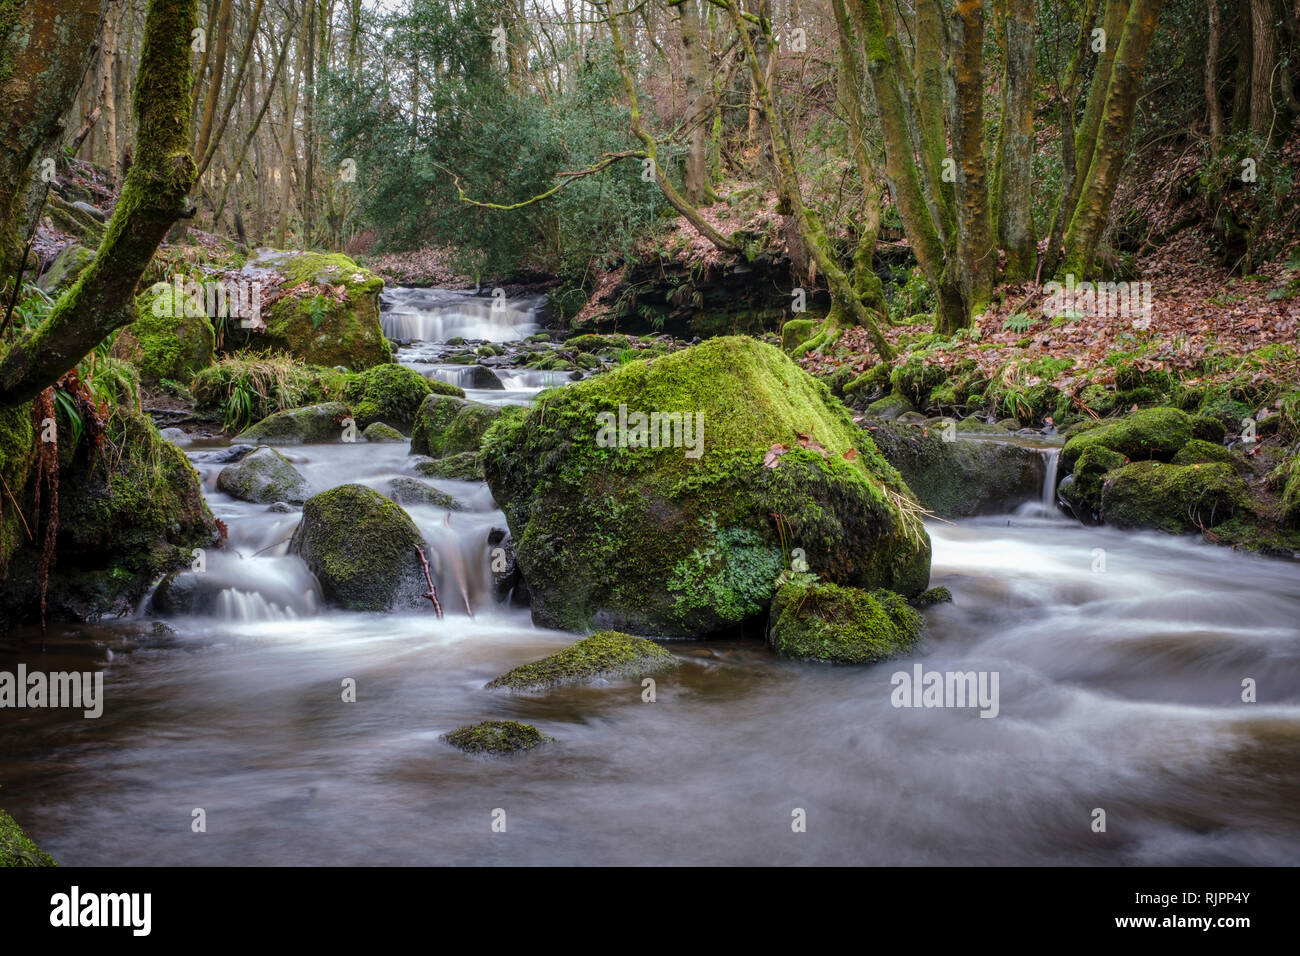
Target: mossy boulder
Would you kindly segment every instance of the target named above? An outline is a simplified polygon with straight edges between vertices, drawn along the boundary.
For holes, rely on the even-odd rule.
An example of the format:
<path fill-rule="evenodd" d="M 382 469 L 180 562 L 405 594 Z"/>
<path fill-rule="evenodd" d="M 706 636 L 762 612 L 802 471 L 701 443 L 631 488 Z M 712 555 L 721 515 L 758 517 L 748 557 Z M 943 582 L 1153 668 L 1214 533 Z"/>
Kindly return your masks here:
<path fill-rule="evenodd" d="M 365 441 L 375 443 L 405 443 L 408 439 L 401 432 L 383 422 L 374 422 L 365 428 L 361 436 Z"/>
<path fill-rule="evenodd" d="M 192 302 L 182 295 L 182 302 L 174 304 L 172 287 L 161 283 L 162 290 L 151 289 L 136 299 L 136 321 L 121 330 L 113 344 L 112 354 L 135 365 L 144 381 L 153 383 L 166 379 L 185 384 L 214 362 L 215 334 L 213 326 L 201 303 Z"/>
<path fill-rule="evenodd" d="M 883 588 L 871 591 L 819 582 L 810 574 L 790 574 L 777 590 L 770 609 L 768 636 L 769 647 L 780 655 L 798 660 L 853 664 L 873 663 L 908 651 L 917 643 L 925 620 L 901 595 Z"/>
<path fill-rule="evenodd" d="M 389 484 L 390 492 L 388 496 L 400 504 L 430 505 L 451 510 L 461 510 L 463 506 L 452 496 L 418 479 L 400 476 L 391 480 Z"/>
<path fill-rule="evenodd" d="M 461 727 L 441 736 L 444 741 L 466 753 L 499 755 L 529 750 L 548 742 L 553 742 L 553 738 L 541 733 L 535 726 L 515 721 L 486 721 L 475 725 Z"/>
<path fill-rule="evenodd" d="M 478 452 L 483 436 L 491 425 L 503 412 L 503 407 L 474 402 L 452 396 L 433 394 L 424 399 L 416 415 L 412 429 L 411 454 L 432 456 L 436 458 L 468 452 Z"/>
<path fill-rule="evenodd" d="M 40 277 L 37 283 L 38 288 L 53 298 L 57 298 L 73 284 L 84 270 L 94 261 L 95 252 L 76 242 L 64 248 Z"/>
<path fill-rule="evenodd" d="M 58 866 L 57 862 L 48 854 L 39 848 L 8 813 L 0 809 L 0 868 L 9 867 L 49 867 Z"/>
<path fill-rule="evenodd" d="M 384 281 L 344 255 L 336 253 L 301 252 L 259 249 L 246 263 L 242 271 L 257 276 L 272 270 L 285 278 L 279 287 L 280 297 L 262 314 L 266 330 L 248 334 L 248 344 L 290 354 L 306 363 L 328 367 L 343 366 L 355 372 L 392 362 L 392 349 L 381 332 L 379 298 Z"/>
<path fill-rule="evenodd" d="M 515 668 L 489 682 L 487 688 L 508 688 L 514 691 L 534 692 L 565 684 L 588 683 L 598 680 L 629 679 L 638 680 L 676 667 L 678 663 L 674 656 L 652 641 L 613 631 L 606 631 L 588 637 L 553 655 Z"/>
<path fill-rule="evenodd" d="M 359 429 L 381 421 L 397 429 L 411 429 L 423 401 L 434 391 L 428 379 L 409 367 L 396 364 L 385 364 L 349 376 L 342 390 L 342 396 L 351 409 Z"/>
<path fill-rule="evenodd" d="M 1226 520 L 1239 510 L 1244 510 L 1249 500 L 1247 487 L 1231 466 L 1224 464 L 1202 464 L 1180 465 L 1144 461 L 1132 463 L 1106 474 L 1101 493 L 1101 516 L 1106 524 L 1122 528 L 1149 528 L 1174 533 L 1195 531 L 1211 527 Z"/>
<path fill-rule="evenodd" d="M 920 356 L 914 356 L 892 370 L 890 380 L 894 390 L 915 405 L 920 406 L 925 404 L 933 390 L 947 381 L 949 374 L 943 367 L 926 363 Z"/>
<path fill-rule="evenodd" d="M 1170 407 L 1158 407 L 1135 412 L 1122 419 L 1097 425 L 1073 433 L 1062 451 L 1061 464 L 1066 471 L 1072 470 L 1074 463 L 1087 447 L 1099 445 L 1121 454 L 1135 462 L 1148 460 L 1169 461 L 1193 438 L 1192 419 L 1183 411 Z"/>
<path fill-rule="evenodd" d="M 336 401 L 286 410 L 272 414 L 246 429 L 237 436 L 234 441 L 244 443 L 281 444 L 323 443 L 340 441 L 344 433 L 344 421 L 352 417 L 349 407 Z"/>
<path fill-rule="evenodd" d="M 784 560 L 782 543 L 803 549 L 809 563 L 830 580 L 867 587 L 888 587 L 910 595 L 924 590 L 929 574 L 929 541 L 907 485 L 838 401 L 780 350 L 747 337 L 730 335 L 648 361 L 635 361 L 607 374 L 546 393 L 526 413 L 504 414 L 483 439 L 483 461 L 489 485 L 508 518 L 537 624 L 572 630 L 607 628 L 658 636 L 704 636 L 765 613 Z M 663 416 L 651 442 L 648 412 Z"/>
<path fill-rule="evenodd" d="M 57 413 L 59 521 L 47 591 L 48 619 L 96 620 L 107 614 L 129 613 L 161 575 L 192 562 L 192 549 L 218 546 L 218 528 L 203 498 L 198 475 L 181 449 L 163 439 L 146 416 L 119 409 L 103 424 L 102 443 L 73 439 L 74 429 L 61 410 Z M 37 619 L 39 612 L 39 549 L 22 530 L 12 535 L 8 520 L 17 511 L 6 494 L 3 559 L 0 563 L 0 630 Z M 33 521 L 36 429 L 20 427 L 21 416 L 33 416 L 30 404 L 0 413 L 0 434 L 6 447 L 0 457 L 0 470 L 28 522 Z M 47 490 L 42 497 L 42 528 L 50 496 Z"/>
<path fill-rule="evenodd" d="M 1193 439 L 1173 456 L 1172 463 L 1181 465 L 1190 464 L 1218 463 L 1227 464 L 1239 470 L 1244 462 L 1229 449 L 1222 445 L 1199 439 Z"/>
<path fill-rule="evenodd" d="M 481 481 L 485 478 L 481 458 L 477 452 L 463 452 L 435 459 L 426 457 L 419 457 L 412 465 L 413 470 L 425 477 L 470 481 Z"/>
<path fill-rule="evenodd" d="M 321 584 L 322 594 L 330 604 L 353 610 L 384 611 L 419 606 L 427 589 L 421 561 L 416 549 L 425 547 L 422 536 L 402 507 L 375 491 L 357 484 L 344 484 L 306 500 L 302 520 L 293 536 L 289 550 L 301 556 Z"/>
<path fill-rule="evenodd" d="M 939 427 L 880 422 L 868 428 L 872 438 L 883 455 L 900 473 L 922 506 L 941 517 L 966 517 L 978 514 L 1001 513 L 1020 503 L 1038 499 L 1043 481 L 1041 458 L 1035 450 L 1011 443 L 961 438 L 948 442 Z"/>
<path fill-rule="evenodd" d="M 244 501 L 267 504 L 279 501 L 300 505 L 310 496 L 311 490 L 307 481 L 288 460 L 273 448 L 262 446 L 235 463 L 226 466 L 218 474 L 216 485 L 218 490 Z"/>
<path fill-rule="evenodd" d="M 817 330 L 818 323 L 810 319 L 793 319 L 786 322 L 782 328 L 781 347 L 787 353 L 792 352 L 799 346 L 813 337 Z"/>
<path fill-rule="evenodd" d="M 1100 519 L 1102 485 L 1106 474 L 1127 464 L 1128 460 L 1125 456 L 1102 445 L 1093 445 L 1084 449 L 1075 463 L 1072 473 L 1062 481 L 1056 490 L 1057 496 L 1074 514 L 1081 521 L 1092 522 Z"/>
<path fill-rule="evenodd" d="M 865 410 L 865 415 L 869 418 L 879 419 L 885 421 L 894 420 L 905 414 L 914 413 L 916 409 L 912 402 L 900 394 L 891 394 L 869 404 Z"/>
<path fill-rule="evenodd" d="M 1284 523 L 1289 527 L 1300 529 L 1300 456 L 1295 456 L 1284 462 L 1278 469 L 1278 484 L 1281 488 L 1281 502 Z"/>

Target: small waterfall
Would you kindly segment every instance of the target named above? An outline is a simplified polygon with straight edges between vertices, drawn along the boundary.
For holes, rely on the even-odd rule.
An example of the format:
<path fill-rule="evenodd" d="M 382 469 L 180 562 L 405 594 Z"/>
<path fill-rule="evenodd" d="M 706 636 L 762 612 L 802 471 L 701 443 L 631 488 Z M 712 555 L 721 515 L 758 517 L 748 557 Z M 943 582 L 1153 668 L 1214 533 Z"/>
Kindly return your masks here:
<path fill-rule="evenodd" d="M 546 304 L 545 296 L 503 298 L 466 291 L 435 289 L 414 289 L 397 287 L 381 294 L 381 325 L 386 338 L 430 342 L 443 342 L 456 337 L 502 343 L 520 340 L 538 331 Z"/>
<path fill-rule="evenodd" d="M 1057 514 L 1058 510 L 1056 492 L 1058 470 L 1061 448 L 1045 448 L 1039 450 L 1044 462 L 1044 481 L 1041 496 L 1041 505 L 1044 513 L 1049 516 Z"/>

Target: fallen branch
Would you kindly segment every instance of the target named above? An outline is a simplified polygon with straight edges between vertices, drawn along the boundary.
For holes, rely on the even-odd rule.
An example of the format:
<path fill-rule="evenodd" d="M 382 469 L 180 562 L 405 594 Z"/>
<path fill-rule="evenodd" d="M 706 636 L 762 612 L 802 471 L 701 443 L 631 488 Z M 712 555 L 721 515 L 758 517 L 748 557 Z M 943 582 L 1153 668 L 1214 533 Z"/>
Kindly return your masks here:
<path fill-rule="evenodd" d="M 417 545 L 413 545 L 421 561 L 429 590 L 424 596 L 431 601 L 439 619 L 443 618 L 443 613 L 437 595 L 436 588 L 432 581 L 429 565 L 423 550 Z"/>

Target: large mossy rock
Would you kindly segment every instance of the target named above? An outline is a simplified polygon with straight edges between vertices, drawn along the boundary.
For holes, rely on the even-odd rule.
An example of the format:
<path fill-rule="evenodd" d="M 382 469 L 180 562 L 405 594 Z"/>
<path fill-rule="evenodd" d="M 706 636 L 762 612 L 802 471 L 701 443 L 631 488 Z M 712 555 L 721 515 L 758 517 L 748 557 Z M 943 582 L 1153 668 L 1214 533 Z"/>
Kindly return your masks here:
<path fill-rule="evenodd" d="M 55 299 L 72 285 L 86 268 L 94 261 L 96 252 L 77 243 L 73 243 L 65 248 L 58 254 L 38 280 L 37 285 L 44 292 Z"/>
<path fill-rule="evenodd" d="M 210 366 L 214 361 L 215 335 L 212 323 L 201 304 L 182 295 L 179 303 L 174 301 L 173 287 L 163 283 L 137 298 L 137 319 L 120 332 L 112 347 L 112 354 L 135 365 L 144 381 L 154 383 L 166 379 L 187 385 L 197 373 Z"/>
<path fill-rule="evenodd" d="M 905 482 L 829 392 L 778 349 L 744 336 L 730 336 L 647 361 L 633 361 L 610 373 L 544 394 L 526 414 L 503 414 L 484 439 L 483 458 L 488 483 L 509 522 L 537 624 L 572 630 L 608 628 L 656 636 L 704 636 L 766 613 L 785 548 L 801 548 L 811 568 L 828 580 L 869 588 L 886 587 L 911 596 L 924 590 L 929 577 L 930 543 Z M 654 412 L 703 425 L 699 436 L 678 428 L 679 447 L 637 447 L 636 414 Z M 621 408 L 631 428 L 621 448 L 616 435 Z"/>
<path fill-rule="evenodd" d="M 809 574 L 790 574 L 777 591 L 770 608 L 768 638 L 769 646 L 780 655 L 800 660 L 853 664 L 873 663 L 906 652 L 917 644 L 925 619 L 897 593 L 882 589 L 871 591 L 816 582 Z"/>
<path fill-rule="evenodd" d="M 238 462 L 228 465 L 219 472 L 216 483 L 217 489 L 243 501 L 255 503 L 285 502 L 295 504 L 302 504 L 310 494 L 310 485 L 291 463 L 273 448 L 263 446 Z"/>
<path fill-rule="evenodd" d="M 410 430 L 422 403 L 434 390 L 427 379 L 409 367 L 391 363 L 377 366 L 349 377 L 342 389 L 344 399 L 352 409 L 358 428 L 364 428 L 380 421 L 399 430 Z"/>
<path fill-rule="evenodd" d="M 59 865 L 54 859 L 40 848 L 19 826 L 9 814 L 0 809 L 0 868 L 9 867 L 51 867 Z"/>
<path fill-rule="evenodd" d="M 193 549 L 215 547 L 220 541 L 216 523 L 202 496 L 198 474 L 180 449 L 163 439 L 146 416 L 119 410 L 107 419 L 99 445 L 83 437 L 73 444 L 74 428 L 61 412 L 57 415 L 59 522 L 46 596 L 48 619 L 95 620 L 105 615 L 131 612 L 155 581 L 167 572 L 191 563 Z M 6 495 L 0 538 L 0 630 L 38 620 L 40 547 L 28 537 L 12 500 Z M 40 432 L 32 423 L 31 404 L 0 410 L 0 472 L 29 524 L 35 514 L 33 489 Z M 50 490 L 42 489 L 41 529 L 48 517 Z"/>
<path fill-rule="evenodd" d="M 247 345 L 289 353 L 307 364 L 330 367 L 341 366 L 357 371 L 392 362 L 392 350 L 381 331 L 379 298 L 384 281 L 343 254 L 258 249 L 242 269 L 252 277 L 273 270 L 285 278 L 279 287 L 280 297 L 262 311 L 266 330 L 249 334 Z"/>
<path fill-rule="evenodd" d="M 426 397 L 420 406 L 412 429 L 411 454 L 440 458 L 469 452 L 478 453 L 485 431 L 504 413 L 501 406 L 483 404 L 444 394 L 433 394 Z"/>
<path fill-rule="evenodd" d="M 234 441 L 242 443 L 284 444 L 320 443 L 341 441 L 344 432 L 344 422 L 352 416 L 348 406 L 336 401 L 281 411 L 268 416 L 237 435 Z"/>
<path fill-rule="evenodd" d="M 1058 499 L 1068 507 L 1079 520 L 1088 523 L 1101 521 L 1101 494 L 1105 476 L 1109 472 L 1122 467 L 1129 462 L 1124 455 L 1098 444 L 1085 448 L 1074 463 L 1073 471 L 1058 485 L 1056 492 Z"/>
<path fill-rule="evenodd" d="M 882 454 L 901 474 L 922 506 L 937 515 L 948 518 L 1005 512 L 1017 504 L 1038 499 L 1043 484 L 1043 467 L 1041 457 L 1034 449 L 1006 442 L 961 438 L 947 442 L 937 428 L 919 425 L 875 422 L 868 430 Z"/>
<path fill-rule="evenodd" d="M 1086 448 L 1099 445 L 1123 455 L 1134 462 L 1147 460 L 1170 461 L 1195 435 L 1193 419 L 1181 410 L 1171 407 L 1158 407 L 1135 412 L 1119 420 L 1093 424 L 1072 434 L 1062 451 L 1061 466 L 1066 472 L 1072 470 L 1074 463 Z"/>
<path fill-rule="evenodd" d="M 1174 533 L 1204 530 L 1226 520 L 1249 505 L 1249 490 L 1230 464 L 1177 465 L 1146 461 L 1133 463 L 1107 473 L 1102 483 L 1100 512 L 1105 523 L 1119 528 L 1152 528 Z"/>
<path fill-rule="evenodd" d="M 590 636 L 546 658 L 517 667 L 487 683 L 487 688 L 506 688 L 521 692 L 536 692 L 560 685 L 617 679 L 640 679 L 677 667 L 678 661 L 672 654 L 649 640 L 611 631 L 607 631 Z"/>
<path fill-rule="evenodd" d="M 321 585 L 322 594 L 330 604 L 353 610 L 384 611 L 418 606 L 428 589 L 417 547 L 424 548 L 424 540 L 406 512 L 394 502 L 375 491 L 357 484 L 345 484 L 309 498 L 304 506 L 303 517 L 291 541 L 290 550 L 302 557 Z"/>
<path fill-rule="evenodd" d="M 1283 511 L 1283 519 L 1286 525 L 1292 528 L 1300 529 L 1300 456 L 1295 456 L 1283 463 L 1279 468 L 1279 483 L 1282 490 L 1281 499 L 1281 504 Z"/>

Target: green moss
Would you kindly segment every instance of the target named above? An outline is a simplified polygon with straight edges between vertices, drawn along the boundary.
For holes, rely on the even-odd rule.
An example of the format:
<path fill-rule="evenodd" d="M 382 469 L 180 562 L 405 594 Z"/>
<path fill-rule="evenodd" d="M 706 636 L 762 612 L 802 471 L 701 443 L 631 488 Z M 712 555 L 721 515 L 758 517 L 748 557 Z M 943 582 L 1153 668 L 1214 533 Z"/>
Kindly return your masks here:
<path fill-rule="evenodd" d="M 487 688 L 508 688 L 514 691 L 537 691 L 571 683 L 588 683 L 598 680 L 639 679 L 676 667 L 678 663 L 673 655 L 651 641 L 613 631 L 604 631 L 581 640 L 563 650 L 538 661 L 518 666 L 488 683 Z"/>
<path fill-rule="evenodd" d="M 1103 480 L 1106 473 L 1124 466 L 1129 461 L 1125 456 L 1102 445 L 1093 445 L 1084 449 L 1075 463 L 1072 473 L 1058 488 L 1058 493 L 1071 507 L 1077 516 L 1084 519 L 1094 519 L 1100 512 Z"/>
<path fill-rule="evenodd" d="M 300 555 L 319 580 L 324 597 L 335 605 L 361 611 L 387 611 L 407 603 L 422 590 L 423 569 L 415 549 L 425 544 L 413 522 L 399 505 L 371 489 L 355 484 L 345 484 L 312 497 L 304 504 L 303 519 L 293 537 L 290 550 Z"/>
<path fill-rule="evenodd" d="M 1087 446 L 1100 445 L 1120 453 L 1134 461 L 1151 459 L 1169 461 L 1193 436 L 1192 420 L 1186 413 L 1171 407 L 1161 407 L 1135 412 L 1120 420 L 1093 426 L 1081 431 L 1073 431 L 1062 452 L 1061 464 L 1068 472 Z"/>
<path fill-rule="evenodd" d="M 622 348 L 629 347 L 635 340 L 632 336 L 615 334 L 602 335 L 598 334 L 581 334 L 568 339 L 563 342 L 564 349 L 572 349 L 586 353 L 595 353 L 607 348 Z M 526 341 L 531 342 L 549 341 L 549 335 L 540 334 L 531 337 Z"/>
<path fill-rule="evenodd" d="M 843 387 L 843 392 L 846 397 L 853 398 L 859 395 L 869 395 L 883 389 L 889 384 L 890 366 L 886 363 L 882 362 L 847 382 Z"/>
<path fill-rule="evenodd" d="M 1215 417 L 1197 414 L 1192 419 L 1193 434 L 1196 439 L 1217 444 L 1222 442 L 1228 432 L 1225 426 Z"/>
<path fill-rule="evenodd" d="M 1127 465 L 1108 474 L 1102 487 L 1101 514 L 1107 524 L 1124 528 L 1152 528 L 1174 533 L 1193 531 L 1210 527 L 1227 519 L 1247 505 L 1249 496 L 1246 486 L 1231 466 L 1223 464 L 1178 465 L 1144 461 Z"/>
<path fill-rule="evenodd" d="M 1283 510 L 1283 518 L 1286 525 L 1293 528 L 1300 528 L 1300 456 L 1295 456 L 1286 461 L 1279 469 L 1280 485 L 1282 489 L 1281 502 Z"/>
<path fill-rule="evenodd" d="M 900 394 L 894 393 L 872 403 L 865 408 L 866 417 L 887 420 L 893 420 L 904 414 L 917 411 L 909 400 Z"/>
<path fill-rule="evenodd" d="M 936 587 L 926 591 L 910 602 L 913 607 L 920 608 L 926 608 L 941 603 L 952 603 L 953 597 L 950 590 L 945 587 Z"/>
<path fill-rule="evenodd" d="M 364 428 L 378 421 L 399 429 L 411 429 L 424 398 L 434 392 L 429 380 L 411 368 L 396 364 L 384 364 L 349 376 L 342 388 L 342 397 L 350 406 L 358 428 Z"/>
<path fill-rule="evenodd" d="M 1198 439 L 1192 439 L 1172 458 L 1172 463 L 1180 465 L 1203 463 L 1222 463 L 1230 465 L 1239 471 L 1243 464 L 1242 460 L 1230 450 L 1222 445 Z"/>
<path fill-rule="evenodd" d="M 383 422 L 375 422 L 365 428 L 361 436 L 365 441 L 377 443 L 399 443 L 407 441 L 406 436 L 396 429 L 389 426 Z"/>
<path fill-rule="evenodd" d="M 542 733 L 532 725 L 514 721 L 486 721 L 475 725 L 461 727 L 442 736 L 442 740 L 467 753 L 497 755 L 529 750 L 554 739 Z"/>
<path fill-rule="evenodd" d="M 145 382 L 157 382 L 164 378 L 188 384 L 197 373 L 211 365 L 214 359 L 215 332 L 207 314 L 187 315 L 185 308 L 175 308 L 171 302 L 172 292 L 170 288 L 161 293 L 147 292 L 137 299 L 137 319 L 121 330 L 113 346 L 113 354 L 135 364 Z M 155 314 L 157 304 L 164 315 Z"/>
<path fill-rule="evenodd" d="M 522 410 L 504 411 L 502 407 L 483 404 L 454 397 L 434 394 L 427 397 L 420 406 L 413 423 L 411 454 L 441 457 L 478 451 L 483 436 L 494 421 L 503 414 L 522 415 Z"/>
<path fill-rule="evenodd" d="M 49 867 L 58 866 L 57 862 L 37 846 L 8 814 L 0 809 L 0 867 Z"/>
<path fill-rule="evenodd" d="M 484 473 L 479 454 L 475 452 L 464 452 L 435 459 L 426 458 L 416 462 L 413 467 L 416 472 L 426 477 L 441 478 L 455 480 L 478 481 L 484 480 Z"/>
<path fill-rule="evenodd" d="M 347 406 L 336 402 L 290 409 L 270 415 L 237 435 L 234 441 L 244 443 L 287 444 L 333 442 L 341 440 L 343 433 L 343 421 L 352 416 Z"/>
<path fill-rule="evenodd" d="M 812 338 L 819 326 L 819 322 L 809 319 L 791 319 L 784 324 L 781 331 L 781 348 L 788 353 L 792 352 L 801 345 Z"/>
<path fill-rule="evenodd" d="M 926 364 L 920 356 L 912 356 L 891 372 L 891 382 L 895 391 L 917 406 L 923 406 L 934 389 L 944 383 L 949 377 L 948 372 L 938 365 Z"/>
<path fill-rule="evenodd" d="M 27 535 L 23 512 L 26 497 L 24 493 L 32 467 L 37 457 L 37 434 L 32 418 L 32 407 L 30 403 L 11 406 L 0 406 L 0 476 L 3 480 L 3 486 L 0 490 L 0 579 L 5 576 L 10 558 Z"/>
<path fill-rule="evenodd" d="M 891 591 L 880 589 L 871 592 L 816 581 L 812 574 L 790 574 L 778 589 L 771 606 L 768 643 L 777 654 L 799 660 L 855 664 L 866 664 L 886 659 L 911 649 L 919 639 L 925 620 L 903 597 Z"/>
<path fill-rule="evenodd" d="M 483 454 L 488 480 L 510 523 L 538 623 L 579 631 L 594 624 L 649 634 L 699 636 L 733 624 L 739 609 L 762 605 L 765 589 L 755 579 L 772 563 L 762 556 L 798 546 L 826 576 L 849 583 L 872 583 L 917 593 L 928 580 L 929 545 L 906 486 L 841 404 L 779 350 L 746 337 L 724 337 L 653 360 L 630 363 L 610 373 L 543 394 L 526 415 L 502 415 L 483 438 Z M 695 449 L 601 445 L 598 435 L 612 439 L 620 409 L 703 416 L 702 442 Z M 768 466 L 763 461 L 774 445 L 788 449 Z M 674 582 L 678 589 L 646 589 L 646 581 Z"/>

